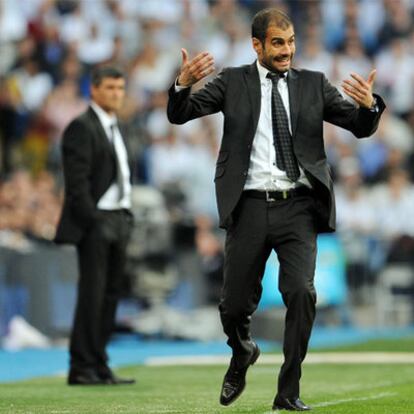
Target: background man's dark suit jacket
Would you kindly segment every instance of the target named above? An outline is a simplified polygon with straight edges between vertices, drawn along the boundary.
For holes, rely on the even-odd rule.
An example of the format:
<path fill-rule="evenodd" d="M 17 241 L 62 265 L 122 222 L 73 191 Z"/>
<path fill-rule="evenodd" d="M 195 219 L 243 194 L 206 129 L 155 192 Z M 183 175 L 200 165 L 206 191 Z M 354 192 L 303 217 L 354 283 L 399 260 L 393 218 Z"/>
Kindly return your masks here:
<path fill-rule="evenodd" d="M 81 240 L 84 233 L 99 218 L 98 201 L 116 179 L 116 167 L 114 150 L 94 110 L 90 107 L 86 112 L 73 120 L 66 129 L 63 136 L 62 148 L 65 184 L 66 190 L 64 204 L 55 239 L 56 243 L 67 243 L 76 244 Z M 126 140 L 123 140 L 129 157 L 130 170 L 132 171 L 131 157 Z M 121 134 L 124 138 L 126 134 L 125 126 L 120 125 Z"/>
<path fill-rule="evenodd" d="M 248 172 L 252 144 L 260 115 L 261 95 L 259 76 L 256 63 L 240 67 L 224 69 L 214 80 L 195 93 L 190 93 L 190 87 L 176 93 L 174 85 L 170 88 L 167 114 L 171 123 L 181 124 L 198 117 L 222 111 L 224 115 L 224 130 L 215 173 L 216 194 L 221 227 L 227 228 L 232 223 L 232 213 L 242 193 Z M 319 232 L 335 231 L 335 206 L 332 180 L 325 153 L 323 137 L 323 121 L 327 121 L 349 130 L 358 138 L 369 136 L 376 130 L 381 113 L 386 108 L 380 96 L 376 96 L 379 111 L 375 112 L 362 108 L 360 109 L 342 97 L 338 91 L 330 84 L 322 73 L 305 70 L 290 69 L 288 76 L 288 82 L 293 144 L 295 155 L 316 192 L 319 205 Z"/>

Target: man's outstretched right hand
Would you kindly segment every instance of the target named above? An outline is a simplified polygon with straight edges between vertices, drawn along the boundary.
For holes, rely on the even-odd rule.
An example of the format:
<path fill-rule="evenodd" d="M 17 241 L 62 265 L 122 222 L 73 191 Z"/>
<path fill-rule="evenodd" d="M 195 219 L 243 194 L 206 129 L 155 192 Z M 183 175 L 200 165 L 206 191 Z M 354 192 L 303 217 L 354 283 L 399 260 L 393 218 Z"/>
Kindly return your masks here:
<path fill-rule="evenodd" d="M 178 86 L 189 87 L 210 74 L 215 71 L 214 63 L 214 59 L 212 55 L 208 52 L 204 52 L 200 53 L 191 60 L 189 60 L 187 49 L 181 48 L 182 56 L 182 63 L 180 73 L 177 80 L 178 82 Z"/>

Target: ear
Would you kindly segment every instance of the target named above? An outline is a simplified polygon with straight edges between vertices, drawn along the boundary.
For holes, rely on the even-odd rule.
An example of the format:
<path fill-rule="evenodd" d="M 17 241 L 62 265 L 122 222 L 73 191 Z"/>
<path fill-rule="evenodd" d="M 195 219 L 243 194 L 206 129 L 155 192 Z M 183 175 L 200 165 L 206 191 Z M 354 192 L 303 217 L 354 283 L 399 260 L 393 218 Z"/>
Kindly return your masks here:
<path fill-rule="evenodd" d="M 97 87 L 95 85 L 91 84 L 90 89 L 90 95 L 92 98 L 96 95 Z"/>
<path fill-rule="evenodd" d="M 252 39 L 252 43 L 253 47 L 256 52 L 258 56 L 262 54 L 263 47 L 262 42 L 258 39 L 254 37 Z"/>

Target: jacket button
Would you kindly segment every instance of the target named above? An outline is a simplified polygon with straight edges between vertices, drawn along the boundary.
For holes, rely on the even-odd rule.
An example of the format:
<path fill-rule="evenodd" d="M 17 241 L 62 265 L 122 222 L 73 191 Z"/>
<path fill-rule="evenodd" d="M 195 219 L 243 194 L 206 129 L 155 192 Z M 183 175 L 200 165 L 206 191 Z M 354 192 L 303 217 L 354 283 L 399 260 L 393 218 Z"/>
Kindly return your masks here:
<path fill-rule="evenodd" d="M 246 169 L 244 172 L 243 170 L 243 176 L 247 176 L 248 172 Z"/>

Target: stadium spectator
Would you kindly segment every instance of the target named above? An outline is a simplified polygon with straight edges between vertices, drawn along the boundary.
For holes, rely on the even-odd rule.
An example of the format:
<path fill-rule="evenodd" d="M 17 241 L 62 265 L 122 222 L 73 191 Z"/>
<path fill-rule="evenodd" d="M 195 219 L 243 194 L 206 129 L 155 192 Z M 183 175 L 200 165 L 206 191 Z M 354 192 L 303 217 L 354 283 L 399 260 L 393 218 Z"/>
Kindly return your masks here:
<path fill-rule="evenodd" d="M 363 183 L 358 160 L 353 157 L 345 157 L 340 160 L 336 182 L 337 219 L 338 231 L 338 236 L 342 242 L 346 259 L 346 273 L 350 296 L 350 299 L 354 304 L 357 298 L 363 300 L 362 293 L 362 289 L 372 282 L 374 276 L 371 261 L 372 245 L 375 240 L 374 236 L 377 230 L 377 223 L 373 211 L 375 208 L 369 196 L 369 192 Z"/>

